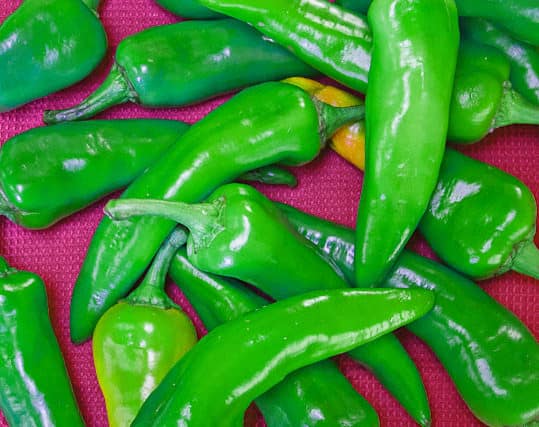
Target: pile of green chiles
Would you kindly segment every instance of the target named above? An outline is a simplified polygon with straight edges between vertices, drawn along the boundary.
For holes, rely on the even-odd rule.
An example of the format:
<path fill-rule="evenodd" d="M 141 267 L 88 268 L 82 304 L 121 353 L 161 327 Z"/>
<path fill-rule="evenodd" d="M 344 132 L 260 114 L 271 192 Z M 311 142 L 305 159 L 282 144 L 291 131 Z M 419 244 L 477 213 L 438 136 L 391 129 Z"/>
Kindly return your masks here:
<path fill-rule="evenodd" d="M 248 406 L 254 401 L 268 426 L 377 426 L 380 420 L 374 408 L 353 388 L 331 357 L 344 353 L 370 370 L 419 425 L 431 426 L 431 410 L 420 373 L 393 331 L 405 326 L 432 349 L 472 413 L 488 426 L 515 426 L 539 424 L 539 344 L 526 325 L 473 282 L 514 270 L 539 280 L 539 251 L 534 243 L 537 209 L 533 194 L 519 179 L 446 146 L 446 142 L 475 144 L 496 128 L 513 124 L 539 124 L 539 5 L 536 0 L 366 0 L 327 2 L 320 0 L 156 0 L 160 5 L 185 19 L 176 24 L 154 27 L 128 37 L 118 45 L 110 72 L 100 86 L 77 106 L 43 112 L 45 126 L 31 129 L 4 142 L 0 150 L 0 213 L 23 228 L 42 230 L 122 188 L 121 197 L 108 201 L 75 283 L 70 303 L 70 337 L 75 344 L 92 339 L 95 367 L 111 426 L 241 426 Z M 0 256 L 0 409 L 11 426 L 84 426 L 49 315 L 45 285 L 37 275 L 13 268 Z M 97 13 L 100 0 L 25 0 L 0 26 L 0 114 L 65 88 L 87 77 L 103 59 L 108 42 Z M 295 177 L 289 168 L 313 161 L 327 145 L 365 172 L 355 231 L 271 200 L 246 182 L 296 186 Z M 86 120 L 112 106 L 130 101 L 151 108 L 189 105 L 235 91 L 234 95 L 193 125 L 161 119 Z M 199 340 L 189 316 L 164 292 L 168 276 L 181 289 L 210 333 Z M 417 229 L 445 265 L 404 249 Z M 348 89 L 326 84 L 329 77 Z M 365 95 L 365 103 L 353 95 L 355 91 Z"/>

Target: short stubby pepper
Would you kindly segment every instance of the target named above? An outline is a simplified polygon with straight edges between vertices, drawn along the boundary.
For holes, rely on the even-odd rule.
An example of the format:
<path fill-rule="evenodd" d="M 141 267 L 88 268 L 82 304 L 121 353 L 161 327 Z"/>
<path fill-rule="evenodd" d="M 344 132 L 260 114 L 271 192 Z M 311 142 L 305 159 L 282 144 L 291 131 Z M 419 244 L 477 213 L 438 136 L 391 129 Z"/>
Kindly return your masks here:
<path fill-rule="evenodd" d="M 44 122 L 51 123 L 88 118 L 112 106 L 130 101 L 149 107 L 180 106 L 202 101 L 247 86 L 266 81 L 276 80 L 293 75 L 315 76 L 317 72 L 303 63 L 282 47 L 268 41 L 257 31 L 240 22 L 229 19 L 210 21 L 188 21 L 150 28 L 130 36 L 121 41 L 116 51 L 114 64 L 108 76 L 99 88 L 80 104 L 64 110 L 44 112 Z"/>
<path fill-rule="evenodd" d="M 461 18 L 460 23 L 461 29 L 463 36 L 478 43 L 486 44 L 498 49 L 505 54 L 511 63 L 510 81 L 514 88 L 525 98 L 536 105 L 539 105 L 539 52 L 536 47 L 516 39 L 511 36 L 487 20 L 478 18 Z"/>
<path fill-rule="evenodd" d="M 369 88 L 366 98 L 366 161 L 364 181 L 357 216 L 356 261 L 356 284 L 361 287 L 377 286 L 385 276 L 415 230 L 426 208 L 435 185 L 444 150 L 447 132 L 449 111 L 459 40 L 457 11 L 453 0 L 435 2 L 420 0 L 401 2 L 393 0 L 375 0 L 369 9 L 368 19 L 373 33 L 372 63 L 369 75 Z"/>
<path fill-rule="evenodd" d="M 11 110 L 31 101 L 73 85 L 87 76 L 100 63 L 106 52 L 107 44 L 106 34 L 101 23 L 92 7 L 98 7 L 95 0 L 85 2 L 81 0 L 24 0 L 17 10 L 0 25 L 0 108 L 0 112 Z"/>
<path fill-rule="evenodd" d="M 354 389 L 338 368 L 335 362 L 326 360 L 291 373 L 281 382 L 255 400 L 256 405 L 261 411 L 268 427 L 280 427 L 313 426 L 322 427 L 369 426 L 379 426 L 379 420 L 376 412 L 368 402 Z M 242 284 L 222 276 L 206 273 L 196 268 L 188 259 L 185 247 L 181 247 L 177 253 L 171 265 L 169 273 L 173 280 L 180 288 L 209 331 L 220 325 L 270 303 Z"/>
<path fill-rule="evenodd" d="M 206 426 L 210 425 L 229 426 L 241 426 L 244 411 L 252 401 L 278 383 L 290 373 L 298 369 L 369 342 L 422 316 L 432 307 L 434 300 L 429 291 L 393 290 L 392 294 L 385 290 L 340 289 L 312 292 L 274 303 L 219 326 L 199 341 L 193 349 L 173 367 L 162 382 L 146 401 L 132 426 Z M 207 376 L 210 366 L 214 375 Z M 220 378 L 217 388 L 214 378 Z"/>
<path fill-rule="evenodd" d="M 37 426 L 80 427 L 84 426 L 66 369 L 61 351 L 50 321 L 45 285 L 38 275 L 25 271 L 19 271 L 8 265 L 4 258 L 0 257 L 0 361 L 0 407 L 10 426 Z"/>
<path fill-rule="evenodd" d="M 190 19 L 212 19 L 223 18 L 224 16 L 200 5 L 197 0 L 155 0 L 155 2 L 165 9 L 183 18 Z"/>
<path fill-rule="evenodd" d="M 309 241 L 293 232 L 290 225 L 273 203 L 262 194 L 250 186 L 238 184 L 229 184 L 220 187 L 211 194 L 205 203 L 195 204 L 149 200 L 120 199 L 109 201 L 104 211 L 114 219 L 124 219 L 136 215 L 162 215 L 187 227 L 191 231 L 187 246 L 188 256 L 195 266 L 203 271 L 237 279 L 255 286 L 271 297 L 280 299 L 318 289 L 342 288 L 349 286 L 338 269 L 332 266 L 328 259 L 315 249 Z M 390 335 L 354 350 L 349 356 L 367 366 L 421 425 L 428 425 L 430 421 L 430 411 L 424 387 L 416 367 L 398 340 Z M 387 359 L 391 359 L 392 369 L 386 367 Z M 297 268 L 297 259 L 301 259 L 302 269 Z"/>
<path fill-rule="evenodd" d="M 536 339 L 521 321 L 474 283 L 455 272 L 433 261 L 410 252 L 404 251 L 388 276 L 382 283 L 382 287 L 421 288 L 433 290 L 436 294 L 435 308 L 420 320 L 408 326 L 411 331 L 427 343 L 441 361 L 463 399 L 475 416 L 488 425 L 495 426 L 512 426 L 523 425 L 539 419 L 539 371 L 539 346 Z M 299 232 L 328 254 L 347 276 L 354 276 L 354 230 L 307 214 L 289 206 L 280 205 L 289 220 Z"/>
<path fill-rule="evenodd" d="M 109 193 L 126 186 L 162 155 L 189 126 L 182 122 L 167 120 L 137 119 L 133 120 L 98 120 L 35 128 L 15 136 L 4 143 L 0 150 L 0 212 L 14 222 L 26 228 L 37 229 L 48 227 L 70 214 L 83 208 Z"/>
<path fill-rule="evenodd" d="M 443 161 L 437 185 L 427 210 L 421 221 L 419 229 L 438 256 L 451 267 L 476 279 L 484 279 L 501 274 L 511 269 L 539 279 L 539 251 L 534 243 L 536 227 L 537 206 L 534 196 L 528 187 L 518 179 L 494 167 L 447 148 Z"/>
<path fill-rule="evenodd" d="M 196 331 L 190 319 L 164 292 L 167 271 L 177 249 L 186 242 L 187 234 L 179 228 L 171 234 L 160 250 L 141 284 L 124 300 L 109 309 L 99 321 L 94 332 L 92 343 L 95 367 L 99 383 L 105 399 L 110 427 L 126 427 L 130 425 L 145 400 L 174 365 L 197 341 Z"/>
<path fill-rule="evenodd" d="M 142 197 L 191 202 L 202 200 L 218 186 L 233 180 L 249 170 L 276 163 L 295 165 L 307 163 L 316 157 L 331 134 L 342 125 L 363 116 L 363 107 L 336 108 L 312 99 L 305 91 L 286 83 L 268 82 L 243 90 L 196 123 L 182 136 L 165 155 L 127 188 L 122 197 Z M 99 317 L 120 298 L 125 295 L 145 269 L 165 238 L 174 229 L 174 222 L 166 219 L 145 217 L 122 222 L 113 222 L 105 217 L 98 227 L 91 243 L 73 291 L 71 307 L 71 338 L 76 342 L 88 339 Z"/>

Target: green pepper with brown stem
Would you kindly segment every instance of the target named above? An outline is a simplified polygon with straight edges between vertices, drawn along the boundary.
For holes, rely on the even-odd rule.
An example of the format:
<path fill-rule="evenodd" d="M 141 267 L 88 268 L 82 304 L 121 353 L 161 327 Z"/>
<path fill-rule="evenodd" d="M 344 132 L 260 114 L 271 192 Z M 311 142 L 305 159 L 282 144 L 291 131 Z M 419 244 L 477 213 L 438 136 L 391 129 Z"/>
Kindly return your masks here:
<path fill-rule="evenodd" d="M 142 283 L 126 298 L 108 310 L 99 321 L 94 332 L 92 344 L 94 360 L 98 380 L 106 402 L 108 420 L 111 427 L 121 427 L 130 425 L 145 400 L 174 365 L 197 341 L 197 336 L 194 326 L 189 318 L 164 292 L 167 271 L 177 249 L 184 244 L 187 238 L 185 231 L 179 229 L 172 233 L 157 254 Z"/>
<path fill-rule="evenodd" d="M 250 85 L 266 81 L 277 80 L 293 75 L 315 76 L 317 72 L 303 63 L 282 47 L 270 42 L 255 30 L 240 22 L 229 19 L 211 21 L 188 21 L 150 28 L 125 38 L 116 49 L 115 62 L 107 78 L 97 90 L 78 105 L 64 110 L 46 111 L 43 120 L 49 124 L 64 121 L 88 118 L 112 106 L 127 102 L 133 102 L 149 107 L 180 106 L 202 101 Z"/>
<path fill-rule="evenodd" d="M 334 362 L 326 360 L 291 373 L 281 382 L 255 400 L 256 405 L 261 411 L 268 427 L 285 427 L 308 426 L 326 427 L 364 426 L 379 426 L 379 419 L 374 409 L 351 385 L 349 381 L 344 377 Z M 223 323 L 230 321 L 268 304 L 268 301 L 239 283 L 224 277 L 203 272 L 195 267 L 187 258 L 186 247 L 181 247 L 172 262 L 169 274 L 185 295 L 209 331 Z"/>
<path fill-rule="evenodd" d="M 539 419 L 539 371 L 539 345 L 533 335 L 520 320 L 471 281 L 435 262 L 405 250 L 400 256 L 386 280 L 382 282 L 382 287 L 419 288 L 433 290 L 436 295 L 435 308 L 420 320 L 408 325 L 409 329 L 420 338 L 432 349 L 447 371 L 461 396 L 475 416 L 488 425 L 495 426 L 512 426 L 523 425 Z M 348 277 L 354 277 L 354 230 L 310 215 L 286 205 L 279 205 L 289 220 L 301 234 L 308 238 L 328 255 Z"/>
<path fill-rule="evenodd" d="M 217 327 L 207 335 L 183 358 L 176 364 L 146 401 L 132 426 L 200 426 L 217 425 L 225 427 L 242 425 L 243 413 L 252 401 L 278 383 L 295 370 L 351 349 L 385 334 L 424 315 L 432 307 L 433 299 L 431 292 L 420 290 L 400 292 L 384 290 L 337 289 L 312 292 L 268 305 Z M 210 367 L 214 375 L 207 375 Z M 217 387 L 215 378 L 219 379 Z"/>
<path fill-rule="evenodd" d="M 46 426 L 69 427 L 84 426 L 65 365 L 61 351 L 50 321 L 45 284 L 35 273 L 20 271 L 8 265 L 4 258 L 0 257 L 0 361 L 0 407 L 10 426 Z"/>
<path fill-rule="evenodd" d="M 189 259 L 198 268 L 204 271 L 238 279 L 255 286 L 273 298 L 280 299 L 317 289 L 334 289 L 348 286 L 341 273 L 329 264 L 327 257 L 322 256 L 307 240 L 298 236 L 272 202 L 253 188 L 246 185 L 230 184 L 220 187 L 212 193 L 207 202 L 200 204 L 171 203 L 163 201 L 118 199 L 107 204 L 105 211 L 115 219 L 144 214 L 163 215 L 188 227 L 191 232 L 187 246 Z M 394 336 L 388 336 L 352 351 L 350 356 L 368 367 L 382 382 L 420 425 L 430 424 L 430 411 L 423 384 L 415 366 L 406 352 Z M 302 268 L 297 268 L 298 259 L 302 261 Z M 390 359 L 392 367 L 388 369 L 387 363 Z"/>
<path fill-rule="evenodd" d="M 243 90 L 191 127 L 163 157 L 128 187 L 122 197 L 142 197 L 191 202 L 202 200 L 218 186 L 231 181 L 247 171 L 271 164 L 299 165 L 313 160 L 323 147 L 327 138 L 341 125 L 363 116 L 363 107 L 338 109 L 314 100 L 303 90 L 285 83 L 269 82 Z M 166 219 L 145 217 L 119 223 L 104 218 L 95 233 L 73 291 L 71 307 L 71 338 L 75 343 L 89 338 L 98 319 L 106 310 L 127 293 L 144 270 L 164 239 L 174 229 L 174 222 Z"/>
<path fill-rule="evenodd" d="M 107 42 L 105 32 L 95 10 L 99 2 L 95 0 L 24 0 L 17 10 L 0 25 L 0 108 L 0 112 L 11 110 L 31 101 L 68 87 L 83 79 L 100 63 L 106 52 Z"/>

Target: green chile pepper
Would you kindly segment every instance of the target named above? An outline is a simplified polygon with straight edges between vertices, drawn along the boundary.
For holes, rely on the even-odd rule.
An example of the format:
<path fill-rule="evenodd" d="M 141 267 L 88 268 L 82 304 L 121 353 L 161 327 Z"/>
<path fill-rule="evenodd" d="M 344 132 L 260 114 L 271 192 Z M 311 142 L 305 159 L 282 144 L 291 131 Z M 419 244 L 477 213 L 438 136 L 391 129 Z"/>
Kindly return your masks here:
<path fill-rule="evenodd" d="M 187 19 L 210 19 L 223 18 L 224 16 L 200 5 L 197 0 L 155 0 L 156 3 L 170 12 Z"/>
<path fill-rule="evenodd" d="M 125 38 L 118 46 L 114 64 L 109 75 L 99 88 L 77 106 L 63 110 L 45 112 L 43 120 L 47 123 L 88 118 L 112 106 L 130 101 L 149 107 L 179 106 L 197 102 L 250 85 L 265 81 L 276 80 L 296 74 L 312 76 L 318 73 L 301 62 L 285 49 L 268 41 L 257 31 L 240 22 L 229 19 L 212 21 L 186 21 L 174 24 L 154 27 Z"/>
<path fill-rule="evenodd" d="M 366 15 L 371 4 L 372 0 L 336 0 L 335 3 L 339 5 L 348 10 L 358 13 Z"/>
<path fill-rule="evenodd" d="M 426 343 L 435 353 L 444 366 L 463 399 L 475 416 L 488 425 L 497 426 L 523 425 L 539 418 L 539 371 L 539 346 L 532 334 L 513 314 L 471 281 L 435 262 L 404 250 L 382 286 L 391 287 L 424 288 L 436 292 L 435 308 L 420 320 L 408 325 L 409 329 Z M 354 230 L 312 216 L 286 205 L 279 205 L 299 232 L 325 251 L 348 277 L 354 277 Z"/>
<path fill-rule="evenodd" d="M 203 271 L 237 279 L 255 286 L 274 299 L 281 299 L 318 289 L 334 289 L 348 286 L 340 271 L 336 270 L 320 252 L 314 249 L 307 240 L 296 235 L 286 220 L 269 199 L 250 186 L 238 184 L 229 184 L 220 187 L 210 195 L 207 201 L 198 205 L 164 201 L 123 199 L 113 200 L 106 205 L 105 212 L 114 219 L 124 219 L 134 215 L 162 215 L 186 226 L 191 232 L 187 245 L 188 257 L 195 266 Z M 422 425 L 430 424 L 430 411 L 423 384 L 415 366 L 406 352 L 395 337 L 388 336 L 355 350 L 349 355 L 373 371 L 418 422 Z M 390 372 L 396 376 L 388 375 L 386 365 L 389 358 L 393 366 Z M 297 259 L 301 260 L 302 268 L 297 268 Z"/>
<path fill-rule="evenodd" d="M 105 399 L 110 427 L 129 426 L 145 400 L 175 364 L 197 341 L 196 331 L 190 319 L 164 292 L 167 271 L 177 249 L 185 243 L 187 236 L 183 230 L 176 230 L 169 237 L 157 254 L 149 270 L 141 284 L 125 299 L 108 310 L 98 322 L 94 332 L 92 344 L 95 366 L 98 380 Z"/>
<path fill-rule="evenodd" d="M 447 131 L 450 102 L 459 41 L 457 13 L 453 0 L 436 2 L 417 0 L 405 3 L 394 0 L 375 0 L 369 9 L 368 17 L 373 33 L 372 63 L 370 72 L 369 89 L 365 102 L 366 114 L 366 162 L 364 180 L 357 216 L 356 257 L 356 284 L 360 287 L 377 286 L 384 278 L 416 228 L 426 208 L 435 185 L 443 156 Z"/>
<path fill-rule="evenodd" d="M 17 10 L 0 25 L 0 70 L 0 112 L 11 110 L 31 101 L 70 86 L 86 77 L 101 61 L 105 54 L 107 45 L 106 35 L 95 11 L 90 7 L 97 6 L 96 1 L 85 2 L 78 0 L 24 0 Z"/>
<path fill-rule="evenodd" d="M 340 426 L 379 426 L 379 420 L 375 411 L 369 403 L 356 391 L 342 374 L 335 363 L 330 360 L 326 360 L 291 373 L 284 380 L 267 392 L 259 396 L 255 401 L 263 416 L 268 427 L 323 426 L 331 427 Z M 269 302 L 237 282 L 224 277 L 200 271 L 188 260 L 185 247 L 181 247 L 173 260 L 169 273 L 175 283 L 179 286 L 199 315 L 208 330 L 212 330 L 219 325 L 232 320 L 265 305 Z"/>
<path fill-rule="evenodd" d="M 374 290 L 343 289 L 313 292 L 274 303 L 217 327 L 207 335 L 182 359 L 176 364 L 146 401 L 132 426 L 202 426 L 215 425 L 224 426 L 242 426 L 242 416 L 250 402 L 277 384 L 288 374 L 300 368 L 351 349 L 374 339 L 422 316 L 432 307 L 433 297 L 430 292 L 414 293 L 383 293 L 389 290 Z M 216 375 L 210 378 L 207 374 L 209 366 Z M 214 378 L 220 378 L 217 387 Z"/>
<path fill-rule="evenodd" d="M 537 206 L 533 195 L 528 187 L 518 179 L 496 168 L 455 151 L 447 148 L 438 179 L 438 183 L 428 208 L 419 225 L 419 229 L 433 249 L 441 259 L 453 268 L 476 279 L 484 279 L 501 274 L 511 269 L 539 279 L 539 251 L 533 241 L 536 229 Z"/>
<path fill-rule="evenodd" d="M 488 45 L 498 49 L 504 53 L 511 62 L 511 68 L 510 79 L 513 86 L 520 94 L 535 105 L 539 105 L 539 53 L 535 46 L 520 41 L 513 38 L 502 30 L 487 20 L 478 18 L 464 18 L 460 20 L 461 29 L 463 36 L 476 42 Z"/>
<path fill-rule="evenodd" d="M 317 156 L 329 135 L 345 123 L 358 118 L 363 114 L 363 107 L 338 109 L 314 100 L 303 90 L 285 83 L 269 82 L 243 90 L 191 127 L 163 157 L 127 188 L 122 197 L 149 197 L 189 202 L 199 201 L 222 183 L 231 181 L 247 171 L 270 164 L 278 163 L 297 165 L 308 162 Z M 173 221 L 157 218 L 139 218 L 119 224 L 104 218 L 95 233 L 73 291 L 71 306 L 71 339 L 78 343 L 89 337 L 99 317 L 131 288 L 174 225 Z"/>
<path fill-rule="evenodd" d="M 61 351 L 50 321 L 45 285 L 40 277 L 30 272 L 17 270 L 9 266 L 4 258 L 0 257 L 0 361 L 0 407 L 10 426 L 54 426 L 63 427 L 84 426 L 65 366 Z"/>

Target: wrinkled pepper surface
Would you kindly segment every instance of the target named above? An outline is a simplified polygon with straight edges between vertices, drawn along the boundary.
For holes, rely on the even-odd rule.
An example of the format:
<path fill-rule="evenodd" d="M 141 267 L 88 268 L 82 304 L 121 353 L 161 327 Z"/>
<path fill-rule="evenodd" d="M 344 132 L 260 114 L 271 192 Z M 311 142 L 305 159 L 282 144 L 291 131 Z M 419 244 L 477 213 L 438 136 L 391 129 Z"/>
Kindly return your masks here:
<path fill-rule="evenodd" d="M 404 251 L 385 281 L 381 282 L 383 287 L 418 288 L 433 290 L 436 296 L 434 309 L 419 321 L 411 324 L 407 327 L 430 347 L 444 366 L 461 396 L 474 415 L 488 426 L 517 426 L 539 420 L 539 402 L 536 397 L 539 393 L 539 345 L 533 335 L 517 317 L 482 290 L 479 286 L 455 272 L 433 261 L 410 252 Z M 354 230 L 309 215 L 291 207 L 281 205 L 287 217 L 299 232 L 327 253 L 348 277 L 354 275 Z"/>
<path fill-rule="evenodd" d="M 312 99 L 305 91 L 285 83 L 270 82 L 245 89 L 220 106 L 190 128 L 164 156 L 128 187 L 121 197 L 142 197 L 191 202 L 202 200 L 220 184 L 231 181 L 247 171 L 270 164 L 299 165 L 310 161 L 316 157 L 330 135 L 339 127 L 362 116 L 364 107 L 335 108 Z M 174 222 L 165 219 L 145 217 L 116 223 L 104 218 L 94 235 L 73 291 L 71 306 L 71 339 L 76 342 L 88 339 L 99 317 L 120 298 L 124 296 L 144 270 L 164 239 L 174 229 Z"/>
<path fill-rule="evenodd" d="M 188 256 L 195 266 L 203 271 L 237 279 L 255 286 L 272 298 L 281 299 L 314 290 L 343 288 L 348 286 L 340 271 L 333 267 L 328 259 L 313 247 L 309 241 L 297 235 L 277 208 L 270 200 L 250 186 L 238 184 L 229 184 L 220 187 L 210 195 L 206 203 L 190 204 L 143 199 L 121 199 L 109 201 L 104 211 L 114 219 L 124 219 L 136 215 L 162 215 L 187 227 L 190 231 L 187 247 Z M 430 421 L 430 411 L 424 387 L 417 369 L 406 352 L 394 336 L 387 336 L 349 352 L 352 358 L 367 366 L 421 425 L 428 425 Z M 302 261 L 302 268 L 297 268 L 298 259 Z M 388 358 L 393 369 L 387 369 Z"/>
<path fill-rule="evenodd" d="M 368 19 L 373 33 L 372 64 L 369 74 L 369 88 L 366 98 L 366 167 L 357 217 L 356 256 L 356 284 L 360 287 L 377 286 L 384 278 L 418 225 L 435 187 L 444 150 L 448 124 L 449 111 L 459 40 L 457 13 L 453 0 L 435 2 L 419 0 L 405 3 L 393 0 L 375 0 L 369 9 Z"/>
<path fill-rule="evenodd" d="M 360 426 L 379 426 L 379 420 L 375 410 L 351 385 L 333 361 L 326 360 L 291 373 L 281 382 L 255 400 L 256 405 L 260 410 L 268 427 L 323 426 L 331 427 Z M 239 283 L 231 279 L 198 270 L 187 258 L 186 248 L 182 246 L 177 253 L 171 265 L 170 274 L 173 280 L 180 288 L 209 330 L 268 304 L 268 301 Z"/>
<path fill-rule="evenodd" d="M 126 427 L 130 425 L 145 400 L 174 365 L 197 341 L 196 331 L 190 319 L 164 292 L 167 271 L 177 249 L 186 242 L 187 234 L 182 230 L 175 230 L 160 249 L 143 281 L 128 297 L 112 307 L 105 313 L 96 326 L 92 342 L 94 361 L 98 380 L 105 399 L 110 427 Z"/>
<path fill-rule="evenodd" d="M 106 34 L 95 10 L 98 2 L 94 0 L 25 0 L 0 26 L 0 108 L 0 112 L 12 110 L 24 104 L 72 85 L 86 77 L 101 61 L 105 54 L 107 46 Z"/>
<path fill-rule="evenodd" d="M 424 315 L 432 307 L 434 300 L 429 291 L 409 290 L 390 293 L 386 290 L 341 289 L 313 292 L 274 303 L 217 327 L 207 335 L 183 358 L 173 368 L 144 404 L 132 426 L 167 426 L 188 425 L 192 427 L 212 425 L 227 426 L 241 426 L 243 422 L 243 413 L 252 401 L 278 383 L 288 374 L 300 368 L 346 351 L 377 338 Z M 210 378 L 207 374 L 210 366 L 214 374 Z M 232 351 L 236 357 L 229 357 Z M 219 378 L 218 385 L 213 378 Z"/>
<path fill-rule="evenodd" d="M 65 365 L 63 357 L 50 321 L 45 284 L 35 273 L 20 271 L 8 265 L 4 258 L 0 257 L 0 361 L 0 407 L 10 426 L 47 426 L 70 427 L 84 426 Z"/>
<path fill-rule="evenodd" d="M 115 62 L 108 76 L 99 88 L 79 105 L 63 110 L 45 112 L 44 121 L 50 123 L 88 118 L 112 106 L 130 101 L 149 107 L 179 106 L 194 103 L 261 82 L 275 80 L 294 75 L 314 76 L 318 73 L 306 65 L 280 46 L 266 40 L 259 32 L 240 22 L 229 19 L 210 21 L 186 21 L 175 24 L 153 27 L 125 38 L 118 46 L 115 56 Z"/>

